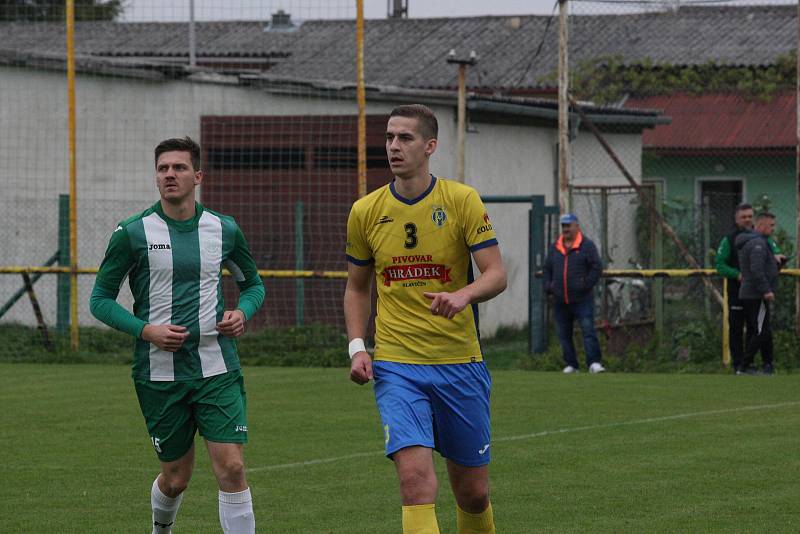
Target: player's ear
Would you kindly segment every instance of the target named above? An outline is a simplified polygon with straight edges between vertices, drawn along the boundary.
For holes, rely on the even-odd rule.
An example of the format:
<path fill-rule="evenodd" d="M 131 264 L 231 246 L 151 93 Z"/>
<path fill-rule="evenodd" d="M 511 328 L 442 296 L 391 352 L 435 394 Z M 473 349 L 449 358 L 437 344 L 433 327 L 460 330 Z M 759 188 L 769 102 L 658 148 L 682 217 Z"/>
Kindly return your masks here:
<path fill-rule="evenodd" d="M 196 170 L 194 176 L 194 183 L 196 186 L 201 184 L 201 183 L 203 179 L 204 175 L 202 170 Z"/>
<path fill-rule="evenodd" d="M 426 156 L 430 157 L 435 151 L 437 147 L 438 143 L 437 139 L 435 138 L 428 140 L 428 141 L 426 145 L 425 152 Z"/>

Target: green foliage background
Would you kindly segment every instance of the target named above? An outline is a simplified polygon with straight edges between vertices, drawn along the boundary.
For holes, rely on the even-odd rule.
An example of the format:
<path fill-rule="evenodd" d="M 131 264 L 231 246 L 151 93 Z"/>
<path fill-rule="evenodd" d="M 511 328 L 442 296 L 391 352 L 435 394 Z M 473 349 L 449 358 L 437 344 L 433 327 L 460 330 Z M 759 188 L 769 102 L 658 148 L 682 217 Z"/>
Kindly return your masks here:
<path fill-rule="evenodd" d="M 648 59 L 628 63 L 619 55 L 602 56 L 581 62 L 571 71 L 571 93 L 579 99 L 589 100 L 599 104 L 611 104 L 619 101 L 627 94 L 645 96 L 683 92 L 697 95 L 707 93 L 736 92 L 750 99 L 768 101 L 778 92 L 796 88 L 796 52 L 778 56 L 771 65 L 757 67 L 728 65 L 711 62 L 699 65 L 676 65 L 654 62 Z M 557 72 L 551 72 L 539 81 L 544 85 L 554 85 L 557 80 Z"/>

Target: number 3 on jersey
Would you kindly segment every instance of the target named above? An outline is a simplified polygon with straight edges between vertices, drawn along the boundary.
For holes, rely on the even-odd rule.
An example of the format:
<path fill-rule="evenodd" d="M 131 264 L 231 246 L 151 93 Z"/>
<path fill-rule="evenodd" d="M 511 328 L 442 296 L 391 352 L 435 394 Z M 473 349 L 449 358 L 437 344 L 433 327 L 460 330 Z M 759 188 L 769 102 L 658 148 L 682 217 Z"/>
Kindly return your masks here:
<path fill-rule="evenodd" d="M 408 249 L 415 248 L 418 243 L 417 234 L 417 226 L 413 223 L 406 223 L 404 227 L 406 234 L 406 239 L 404 243 L 404 247 Z"/>

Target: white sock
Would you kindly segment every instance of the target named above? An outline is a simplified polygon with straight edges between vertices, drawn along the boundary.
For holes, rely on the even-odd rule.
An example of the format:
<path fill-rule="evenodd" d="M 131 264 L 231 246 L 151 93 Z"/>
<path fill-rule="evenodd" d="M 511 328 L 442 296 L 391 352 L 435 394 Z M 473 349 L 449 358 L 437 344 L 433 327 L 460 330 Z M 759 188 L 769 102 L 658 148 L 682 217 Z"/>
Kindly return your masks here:
<path fill-rule="evenodd" d="M 153 484 L 151 491 L 151 500 L 153 527 L 152 534 L 169 534 L 181 503 L 183 495 L 182 493 L 174 498 L 170 498 L 163 493 L 158 486 L 158 476 Z"/>
<path fill-rule="evenodd" d="M 234 493 L 227 493 L 219 490 L 219 511 L 220 523 L 225 534 L 255 534 L 255 520 L 253 511 L 251 494 L 249 487 L 243 491 Z"/>

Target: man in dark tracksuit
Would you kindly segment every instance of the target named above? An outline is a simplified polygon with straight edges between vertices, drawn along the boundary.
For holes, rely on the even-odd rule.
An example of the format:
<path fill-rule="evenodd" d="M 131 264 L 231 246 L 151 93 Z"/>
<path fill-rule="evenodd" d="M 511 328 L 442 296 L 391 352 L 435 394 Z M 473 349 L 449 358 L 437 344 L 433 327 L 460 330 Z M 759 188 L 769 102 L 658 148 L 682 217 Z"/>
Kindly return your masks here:
<path fill-rule="evenodd" d="M 577 217 L 571 213 L 560 217 L 562 233 L 558 240 L 551 246 L 544 265 L 544 278 L 546 291 L 555 296 L 554 311 L 557 330 L 566 366 L 563 371 L 567 373 L 577 372 L 579 368 L 573 337 L 574 320 L 578 321 L 583 336 L 587 367 L 592 374 L 606 371 L 601 363 L 601 354 L 599 342 L 594 323 L 594 308 L 593 289 L 602 274 L 602 264 L 595 244 L 581 233 Z"/>
<path fill-rule="evenodd" d="M 749 204 L 740 204 L 736 209 L 733 218 L 736 225 L 720 242 L 717 251 L 716 262 L 717 272 L 728 279 L 728 345 L 730 346 L 734 372 L 740 372 L 744 355 L 744 348 L 750 338 L 750 330 L 744 338 L 745 327 L 744 309 L 739 298 L 739 287 L 742 280 L 742 274 L 739 268 L 739 256 L 735 248 L 736 238 L 743 232 L 753 229 L 753 207 Z M 775 241 L 769 238 L 769 245 L 776 258 L 783 258 Z"/>
<path fill-rule="evenodd" d="M 741 204 L 736 209 L 734 217 L 736 227 L 722 239 L 716 253 L 716 269 L 718 273 L 728 279 L 729 335 L 729 345 L 735 373 L 740 370 L 744 352 L 743 336 L 744 332 L 745 320 L 742 304 L 738 296 L 741 278 L 738 256 L 734 248 L 736 239 L 742 232 L 750 231 L 752 227 L 753 211 L 752 206 L 748 204 Z M 751 333 L 748 329 L 748 340 Z"/>
<path fill-rule="evenodd" d="M 778 262 L 767 240 L 775 229 L 775 215 L 763 211 L 756 218 L 755 231 L 744 232 L 737 236 L 735 243 L 738 254 L 742 277 L 739 297 L 743 305 L 748 331 L 748 339 L 740 369 L 736 374 L 756 374 L 752 367 L 755 355 L 760 349 L 764 374 L 773 374 L 773 345 L 770 321 L 770 305 L 774 300 L 778 282 Z"/>
<path fill-rule="evenodd" d="M 743 340 L 745 331 L 745 316 L 743 307 L 738 295 L 742 276 L 739 266 L 738 254 L 735 249 L 735 240 L 741 233 L 752 230 L 753 209 L 750 204 L 744 203 L 737 206 L 734 216 L 735 228 L 728 234 L 722 238 L 716 253 L 716 269 L 718 273 L 728 279 L 729 335 L 729 344 L 734 373 L 740 371 L 744 355 L 744 348 L 747 342 Z M 771 249 L 776 258 L 783 258 L 775 241 L 770 238 L 768 240 Z M 749 340 L 750 334 L 749 329 L 745 339 Z"/>

